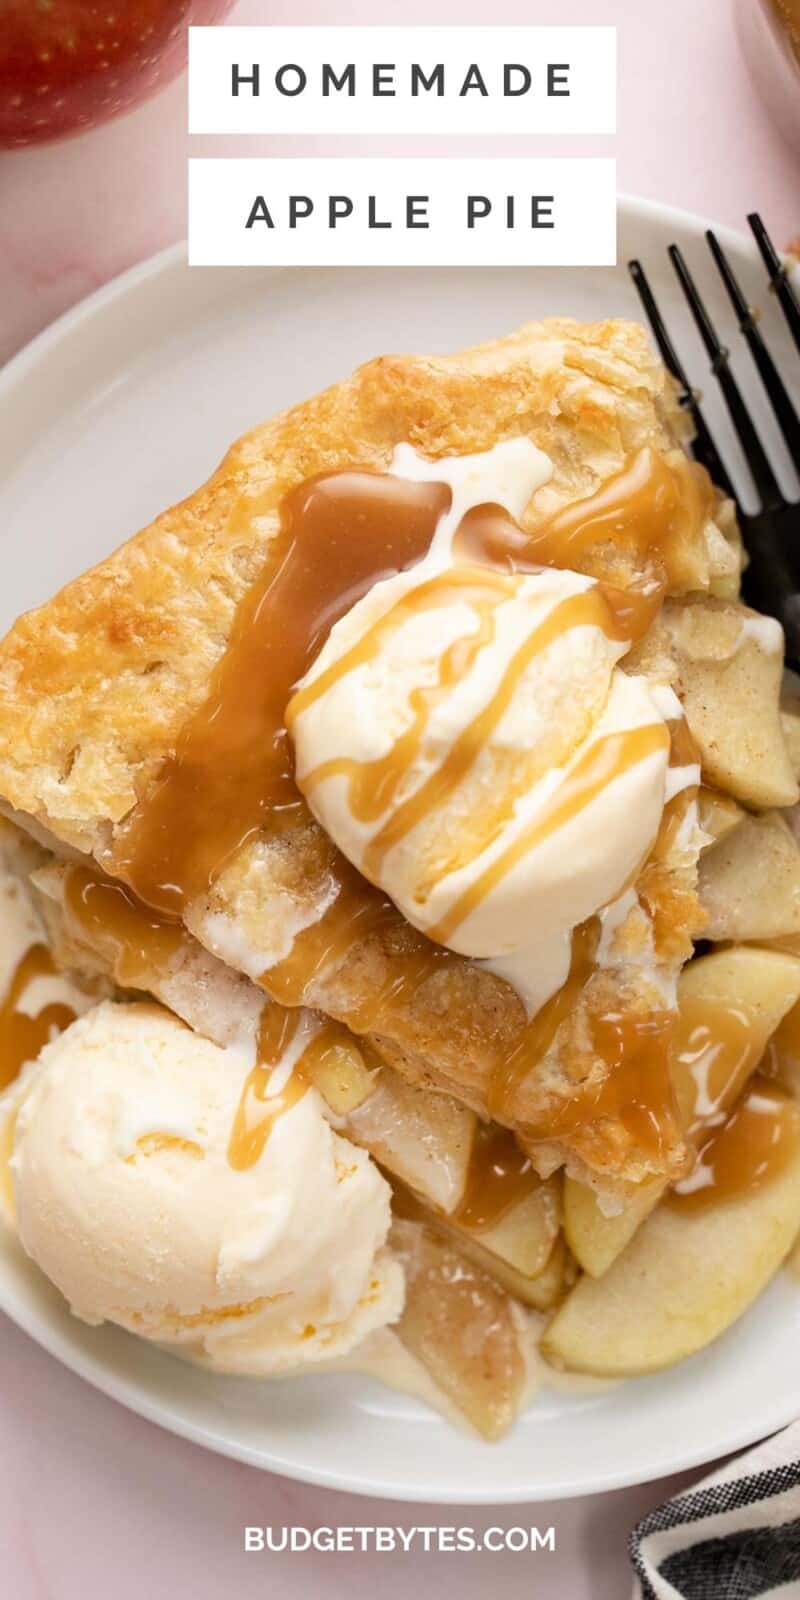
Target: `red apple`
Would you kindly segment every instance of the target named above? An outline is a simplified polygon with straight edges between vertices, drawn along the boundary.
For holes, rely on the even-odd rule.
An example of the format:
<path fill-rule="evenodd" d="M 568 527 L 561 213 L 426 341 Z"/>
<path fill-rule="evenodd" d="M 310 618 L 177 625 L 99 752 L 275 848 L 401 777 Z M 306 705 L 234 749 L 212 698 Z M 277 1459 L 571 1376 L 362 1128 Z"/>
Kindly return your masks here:
<path fill-rule="evenodd" d="M 234 0 L 0 0 L 0 146 L 24 145 L 78 133 L 137 105 L 178 73 L 186 64 L 188 24 L 215 24 L 230 8 Z"/>

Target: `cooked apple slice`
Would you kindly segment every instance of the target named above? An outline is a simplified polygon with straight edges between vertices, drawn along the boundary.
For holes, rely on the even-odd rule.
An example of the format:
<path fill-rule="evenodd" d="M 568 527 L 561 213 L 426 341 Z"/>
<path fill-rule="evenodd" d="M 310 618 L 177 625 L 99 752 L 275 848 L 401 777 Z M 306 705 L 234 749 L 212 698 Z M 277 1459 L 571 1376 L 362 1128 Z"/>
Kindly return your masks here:
<path fill-rule="evenodd" d="M 739 594 L 744 557 L 735 504 L 730 498 L 720 496 L 714 511 L 713 522 L 708 525 L 705 534 L 711 565 L 709 591 L 712 595 L 725 599 L 736 600 Z"/>
<path fill-rule="evenodd" d="M 557 1229 L 561 1202 L 554 1202 L 551 1191 L 547 1207 L 534 1218 L 534 1241 L 525 1237 L 525 1203 L 517 1208 L 518 1217 L 503 1237 L 507 1255 L 496 1252 L 493 1230 L 477 1232 L 466 1229 L 458 1220 L 428 1208 L 412 1192 L 395 1186 L 394 1211 L 398 1216 L 425 1224 L 489 1274 L 506 1290 L 524 1303 L 541 1310 L 551 1309 L 564 1294 L 574 1279 L 573 1262 Z M 532 1271 L 520 1266 L 519 1262 L 531 1262 Z M 548 1189 L 557 1179 L 546 1180 Z"/>
<path fill-rule="evenodd" d="M 546 1180 L 534 1179 L 530 1192 L 490 1226 L 476 1229 L 469 1226 L 457 1214 L 452 1220 L 457 1229 L 473 1239 L 493 1256 L 497 1256 L 526 1277 L 534 1277 L 543 1270 L 550 1256 L 560 1228 L 561 1204 L 561 1187 L 560 1174 L 555 1174 Z"/>
<path fill-rule="evenodd" d="M 783 1086 L 796 1100 L 800 1100 L 800 999 L 784 1016 L 770 1039 L 760 1070 Z M 800 955 L 800 940 L 796 940 L 797 954 Z"/>
<path fill-rule="evenodd" d="M 309 1080 L 335 1115 L 348 1120 L 376 1090 L 381 1062 L 365 1043 L 343 1033 L 342 1038 L 336 1038 L 316 1059 L 312 1059 L 308 1072 Z"/>
<path fill-rule="evenodd" d="M 796 1100 L 800 1100 L 800 1003 L 787 1015 L 771 1039 L 762 1066 L 762 1071 L 783 1086 Z"/>
<path fill-rule="evenodd" d="M 484 1247 L 477 1238 L 458 1233 L 444 1225 L 434 1229 L 451 1240 L 460 1253 L 488 1274 L 496 1283 L 522 1303 L 540 1311 L 551 1311 L 564 1297 L 574 1281 L 576 1275 L 574 1262 L 562 1236 L 557 1237 L 546 1263 L 536 1275 L 526 1275 Z"/>
<path fill-rule="evenodd" d="M 774 811 L 761 816 L 748 816 L 731 832 L 701 855 L 699 870 L 699 895 L 708 919 L 705 934 L 713 941 L 763 941 L 800 935 L 800 853 L 796 839 L 784 818 Z"/>
<path fill-rule="evenodd" d="M 786 953 L 750 947 L 719 950 L 692 962 L 682 971 L 677 992 L 682 1025 L 672 1069 L 676 1098 L 687 1130 L 711 1115 L 730 1109 L 760 1062 L 771 1037 L 800 1001 L 800 961 Z M 591 1187 L 568 1177 L 564 1185 L 564 1229 L 567 1241 L 580 1266 L 593 1277 L 601 1277 L 626 1246 L 662 1196 L 664 1185 L 657 1181 L 630 1192 L 619 1215 L 605 1216 Z"/>
<path fill-rule="evenodd" d="M 404 1346 L 422 1363 L 437 1386 L 485 1438 L 496 1439 L 506 1432 L 518 1414 L 525 1386 L 526 1364 L 511 1299 L 490 1277 L 447 1242 L 422 1224 L 409 1221 L 396 1221 L 389 1240 L 403 1264 L 406 1276 L 406 1304 L 395 1330 Z"/>
<path fill-rule="evenodd" d="M 472 1148 L 464 1196 L 449 1218 L 459 1235 L 474 1239 L 494 1256 L 498 1257 L 527 1277 L 534 1276 L 545 1266 L 560 1228 L 561 1210 L 561 1178 L 558 1172 L 544 1181 L 537 1175 L 528 1157 L 508 1130 L 494 1123 L 480 1123 Z"/>
<path fill-rule="evenodd" d="M 616 1378 L 650 1373 L 673 1364 L 703 1348 L 732 1324 L 761 1292 L 789 1252 L 800 1229 L 800 1153 L 796 1153 L 784 1170 L 761 1188 L 738 1199 L 695 1213 L 661 1202 L 602 1279 L 583 1275 L 557 1312 L 542 1341 L 543 1355 L 556 1365 L 575 1371 Z"/>
<path fill-rule="evenodd" d="M 374 1092 L 346 1118 L 344 1132 L 425 1199 L 428 1203 L 446 1212 L 454 1211 L 463 1196 L 477 1123 L 476 1113 L 448 1096 L 414 1086 L 385 1064 L 380 1071 Z"/>
<path fill-rule="evenodd" d="M 800 958 L 779 951 L 743 946 L 716 951 L 692 961 L 681 972 L 678 989 L 680 1032 L 672 1068 L 677 1101 L 686 1127 L 732 1107 L 761 1060 L 771 1037 L 800 999 Z"/>
<path fill-rule="evenodd" d="M 698 817 L 701 829 L 708 835 L 709 842 L 704 848 L 708 848 L 731 832 L 748 814 L 732 798 L 704 785 L 700 789 L 698 795 Z"/>
<path fill-rule="evenodd" d="M 461 1247 L 470 1258 L 480 1265 L 510 1294 L 525 1305 L 542 1312 L 551 1311 L 561 1302 L 575 1281 L 577 1274 L 576 1263 L 562 1235 L 558 1235 L 545 1267 L 534 1276 L 527 1276 L 482 1248 L 476 1241 L 464 1241 Z"/>
<path fill-rule="evenodd" d="M 706 599 L 695 602 L 671 602 L 664 608 L 663 622 L 675 661 L 676 685 L 692 735 L 699 748 L 704 776 L 712 785 L 749 807 L 762 808 L 793 805 L 798 799 L 798 786 L 786 746 L 779 710 L 783 665 L 782 636 L 778 625 L 736 602 Z"/>
<path fill-rule="evenodd" d="M 592 1276 L 601 1278 L 629 1242 L 641 1224 L 656 1206 L 664 1191 L 664 1183 L 659 1179 L 643 1184 L 626 1196 L 623 1209 L 615 1215 L 607 1215 L 602 1211 L 596 1193 L 589 1185 L 567 1177 L 564 1184 L 564 1231 L 567 1242 L 580 1267 Z"/>

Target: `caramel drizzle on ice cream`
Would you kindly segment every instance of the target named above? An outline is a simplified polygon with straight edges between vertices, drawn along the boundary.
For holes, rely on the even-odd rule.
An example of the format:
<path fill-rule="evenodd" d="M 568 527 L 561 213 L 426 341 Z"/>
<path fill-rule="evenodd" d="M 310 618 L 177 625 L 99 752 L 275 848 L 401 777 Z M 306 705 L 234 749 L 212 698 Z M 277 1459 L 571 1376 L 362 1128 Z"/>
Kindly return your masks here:
<path fill-rule="evenodd" d="M 22 1005 L 27 990 L 36 979 L 54 976 L 56 969 L 49 951 L 44 944 L 36 943 L 30 947 L 20 959 L 12 976 L 4 999 L 0 1003 L 0 1090 L 5 1089 L 14 1081 L 25 1064 L 36 1059 L 50 1039 L 68 1027 L 75 1019 L 75 1012 L 66 1003 L 54 1002 L 46 1005 L 35 1015 L 29 1015 Z"/>
<path fill-rule="evenodd" d="M 652 724 L 606 735 L 592 743 L 542 810 L 505 848 L 464 892 L 430 933 L 432 939 L 445 944 L 476 907 L 525 855 L 587 807 L 592 800 L 629 769 L 660 749 L 669 749 L 669 735 L 664 724 Z"/>
<path fill-rule="evenodd" d="M 493 639 L 497 604 L 509 595 L 509 581 L 494 571 L 455 567 L 413 590 L 371 627 L 358 643 L 293 697 L 286 711 L 290 732 L 296 719 L 346 675 L 373 662 L 387 634 L 407 616 L 437 597 L 466 599 L 479 619 L 476 632 L 456 640 L 440 657 L 436 683 L 411 694 L 413 721 L 379 761 L 368 763 L 344 757 L 322 763 L 302 779 L 306 794 L 331 777 L 347 778 L 349 807 L 359 822 L 374 822 L 392 805 L 421 742 L 434 709 L 470 669 L 479 651 Z M 593 625 L 614 639 L 628 638 L 627 625 L 609 601 L 600 585 L 560 602 L 524 640 L 508 665 L 493 695 L 453 744 L 441 765 L 396 809 L 367 845 L 363 866 L 364 874 L 376 883 L 385 855 L 418 826 L 431 809 L 444 806 L 497 729 L 531 663 L 568 630 Z M 635 761 L 638 728 L 627 737 L 618 736 L 618 770 Z M 518 796 L 511 790 L 504 797 L 503 821 L 511 815 Z M 446 944 L 455 924 L 429 934 L 437 942 Z M 661 727 L 652 748 L 666 738 Z"/>
<path fill-rule="evenodd" d="M 267 1005 L 262 1014 L 256 1063 L 245 1079 L 228 1144 L 228 1161 L 235 1170 L 247 1170 L 259 1160 L 275 1121 L 303 1098 L 308 1086 L 297 1062 L 283 1090 L 270 1096 L 269 1089 L 272 1074 L 295 1039 L 301 1021 L 298 1013 Z"/>

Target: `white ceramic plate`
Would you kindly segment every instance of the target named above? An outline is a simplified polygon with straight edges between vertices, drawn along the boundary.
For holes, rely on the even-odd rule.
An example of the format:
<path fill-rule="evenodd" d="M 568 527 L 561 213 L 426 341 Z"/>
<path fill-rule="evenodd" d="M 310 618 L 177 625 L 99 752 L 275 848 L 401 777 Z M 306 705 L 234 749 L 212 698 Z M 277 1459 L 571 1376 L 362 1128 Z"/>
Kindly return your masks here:
<path fill-rule="evenodd" d="M 619 269 L 306 271 L 187 269 L 183 249 L 172 250 L 121 278 L 66 316 L 11 363 L 0 379 L 0 629 L 200 483 L 235 436 L 258 420 L 334 381 L 370 355 L 393 350 L 446 351 L 509 331 L 525 320 L 556 312 L 594 319 L 639 312 L 623 262 L 641 255 L 692 370 L 699 377 L 707 370 L 664 257 L 668 241 L 680 240 L 732 343 L 735 331 L 704 247 L 700 221 L 637 201 L 621 203 Z M 491 1446 L 464 1436 L 416 1403 L 357 1377 L 306 1378 L 277 1384 L 214 1378 L 112 1328 L 88 1329 L 70 1317 L 63 1303 L 11 1243 L 0 1241 L 0 1306 L 48 1350 L 96 1386 L 149 1418 L 221 1452 L 296 1478 L 365 1493 L 431 1502 L 510 1502 L 569 1496 L 620 1487 L 698 1464 L 764 1436 L 800 1414 L 800 1285 L 783 1276 L 734 1329 L 710 1349 L 666 1374 L 590 1395 L 544 1394 L 503 1443 Z M 764 330 L 790 376 L 798 367 L 748 241 L 723 231 L 721 236 L 754 300 L 765 306 Z M 735 363 L 758 417 L 766 417 L 745 353 Z M 709 414 L 727 446 L 731 437 L 709 395 Z M 792 479 L 781 450 L 775 451 L 787 483 Z"/>

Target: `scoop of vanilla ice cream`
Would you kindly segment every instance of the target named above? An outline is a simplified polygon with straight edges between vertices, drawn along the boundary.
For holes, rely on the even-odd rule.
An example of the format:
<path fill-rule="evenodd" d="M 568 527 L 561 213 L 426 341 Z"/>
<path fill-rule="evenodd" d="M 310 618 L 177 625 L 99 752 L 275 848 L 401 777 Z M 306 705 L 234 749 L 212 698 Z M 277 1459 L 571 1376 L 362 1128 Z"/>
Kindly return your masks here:
<path fill-rule="evenodd" d="M 378 583 L 337 623 L 286 710 L 294 743 L 297 780 L 318 820 L 349 859 L 389 895 L 412 924 L 465 956 L 488 959 L 519 985 L 519 972 L 496 965 L 519 953 L 545 977 L 548 994 L 567 976 L 570 931 L 622 892 L 655 839 L 664 804 L 669 743 L 658 698 L 645 679 L 626 675 L 618 665 L 628 646 L 616 638 L 593 580 L 570 571 L 547 569 L 528 574 L 495 571 L 453 559 L 453 513 L 448 531 L 438 530 L 429 555 L 419 566 Z M 613 770 L 575 812 L 546 827 L 592 749 L 613 734 L 654 726 L 661 730 L 650 752 Z M 453 482 L 461 516 L 473 504 L 498 501 L 488 467 L 475 475 L 472 502 L 462 473 Z M 426 474 L 447 479 L 452 462 L 426 463 Z"/>
<path fill-rule="evenodd" d="M 154 1004 L 121 1005 L 107 1002 L 84 1016 L 44 1050 L 18 1115 L 12 1164 L 19 1236 L 26 1251 L 66 1297 L 76 1315 L 93 1325 L 107 1320 L 227 1371 L 264 1375 L 302 1369 L 307 1364 L 348 1353 L 369 1331 L 397 1318 L 403 1306 L 403 1271 L 384 1246 L 390 1221 L 390 1189 L 367 1155 L 331 1130 L 311 1089 L 275 1120 L 259 1159 L 246 1171 L 233 1168 L 226 1153 L 249 1064 L 240 1051 L 217 1048 Z"/>

